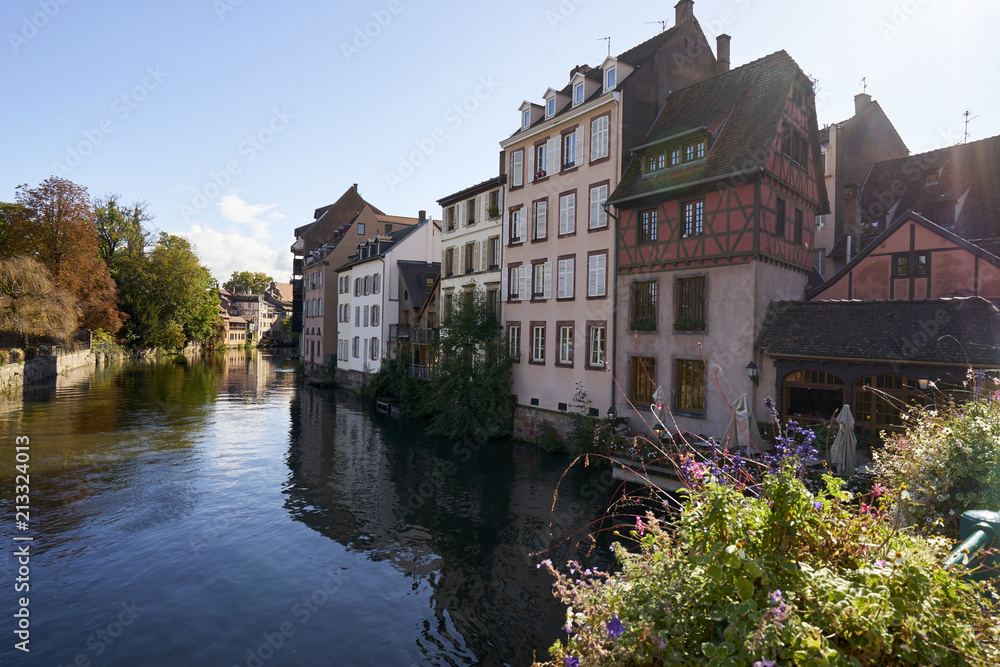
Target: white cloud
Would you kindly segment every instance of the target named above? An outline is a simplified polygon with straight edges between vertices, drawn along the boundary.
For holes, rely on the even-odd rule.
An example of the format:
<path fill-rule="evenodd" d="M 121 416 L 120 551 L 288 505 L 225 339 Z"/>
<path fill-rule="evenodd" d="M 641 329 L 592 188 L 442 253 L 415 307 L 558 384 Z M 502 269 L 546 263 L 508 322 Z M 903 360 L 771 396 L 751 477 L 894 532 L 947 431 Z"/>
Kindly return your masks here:
<path fill-rule="evenodd" d="M 227 280 L 234 271 L 262 272 L 272 276 L 278 282 L 288 282 L 291 275 L 292 257 L 289 252 L 276 249 L 255 237 L 248 236 L 237 229 L 231 228 L 222 232 L 199 224 L 192 224 L 183 235 L 194 245 L 201 261 L 221 284 Z"/>
<path fill-rule="evenodd" d="M 231 193 L 222 197 L 218 203 L 219 211 L 224 218 L 237 224 L 249 226 L 256 238 L 271 239 L 270 226 L 272 221 L 283 219 L 283 215 L 277 212 L 269 212 L 277 206 L 273 204 L 250 204 L 237 195 Z"/>

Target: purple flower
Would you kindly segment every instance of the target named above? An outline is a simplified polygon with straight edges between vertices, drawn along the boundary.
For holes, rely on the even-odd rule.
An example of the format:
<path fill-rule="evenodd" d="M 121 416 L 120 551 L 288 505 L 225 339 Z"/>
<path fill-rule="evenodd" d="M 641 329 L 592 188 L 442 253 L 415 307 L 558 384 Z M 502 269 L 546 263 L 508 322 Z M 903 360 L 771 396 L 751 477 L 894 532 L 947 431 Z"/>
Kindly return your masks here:
<path fill-rule="evenodd" d="M 636 529 L 640 536 L 644 535 L 645 527 L 642 521 L 640 516 L 636 515 Z"/>
<path fill-rule="evenodd" d="M 607 628 L 609 635 L 612 639 L 619 637 L 625 632 L 625 628 L 615 613 L 607 624 Z"/>
<path fill-rule="evenodd" d="M 774 590 L 769 596 L 772 602 L 776 603 L 776 604 L 781 602 L 783 597 L 782 591 L 779 589 Z"/>
<path fill-rule="evenodd" d="M 580 663 L 579 658 L 574 656 L 566 656 L 565 661 L 565 667 L 579 667 Z"/>
<path fill-rule="evenodd" d="M 753 664 L 753 667 L 772 667 L 776 664 L 776 660 L 761 659 Z"/>
<path fill-rule="evenodd" d="M 814 508 L 819 512 L 822 508 L 822 503 L 819 501 L 814 501 L 813 504 Z"/>

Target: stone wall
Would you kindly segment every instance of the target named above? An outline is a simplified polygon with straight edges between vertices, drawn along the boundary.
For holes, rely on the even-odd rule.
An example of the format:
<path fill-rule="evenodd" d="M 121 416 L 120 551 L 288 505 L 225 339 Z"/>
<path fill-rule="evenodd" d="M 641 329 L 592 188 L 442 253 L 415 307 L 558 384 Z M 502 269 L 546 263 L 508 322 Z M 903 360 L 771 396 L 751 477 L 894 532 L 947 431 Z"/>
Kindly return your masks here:
<path fill-rule="evenodd" d="M 560 439 L 565 441 L 574 425 L 572 418 L 566 413 L 556 412 L 518 405 L 514 412 L 513 437 L 524 441 L 534 443 L 537 437 L 543 433 L 546 428 L 551 428 Z"/>
<path fill-rule="evenodd" d="M 20 386 L 28 386 L 44 382 L 56 376 L 60 373 L 95 363 L 94 354 L 89 350 L 80 352 L 46 357 L 39 357 L 26 362 L 11 363 L 0 366 L 0 391 Z"/>

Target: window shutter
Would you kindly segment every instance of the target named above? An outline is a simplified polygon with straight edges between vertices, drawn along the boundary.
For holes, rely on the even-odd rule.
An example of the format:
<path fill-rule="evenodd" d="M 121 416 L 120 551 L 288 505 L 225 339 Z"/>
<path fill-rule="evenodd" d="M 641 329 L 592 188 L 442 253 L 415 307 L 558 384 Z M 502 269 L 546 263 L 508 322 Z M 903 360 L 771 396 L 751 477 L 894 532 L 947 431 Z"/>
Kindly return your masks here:
<path fill-rule="evenodd" d="M 548 141 L 547 154 L 547 159 L 548 165 L 546 170 L 549 175 L 557 174 L 560 170 L 561 154 L 561 136 L 556 136 Z"/>
<path fill-rule="evenodd" d="M 539 238 L 545 238 L 547 234 L 547 202 L 539 202 L 536 208 L 536 227 Z"/>
<path fill-rule="evenodd" d="M 527 293 L 528 273 L 530 266 L 522 265 L 518 269 L 518 293 L 520 299 L 524 299 Z"/>
<path fill-rule="evenodd" d="M 591 161 L 595 160 L 598 156 L 599 138 L 599 121 L 595 120 L 591 122 L 591 141 L 590 145 L 591 149 L 590 158 Z"/>
<path fill-rule="evenodd" d="M 543 263 L 543 298 L 547 299 L 551 298 L 552 266 L 551 261 Z"/>
<path fill-rule="evenodd" d="M 510 237 L 510 225 L 509 218 L 513 216 L 513 213 L 511 213 L 507 216 L 502 216 L 502 230 L 501 243 L 505 244 L 509 243 Z"/>
<path fill-rule="evenodd" d="M 477 270 L 479 266 L 480 242 L 474 242 L 473 249 L 473 254 L 472 265 L 474 270 Z"/>
<path fill-rule="evenodd" d="M 589 225 L 591 229 L 599 226 L 599 213 L 600 209 L 599 200 L 599 188 L 592 188 L 590 191 L 590 202 Z"/>
<path fill-rule="evenodd" d="M 523 183 L 523 154 L 520 150 L 512 154 L 512 180 L 511 185 L 514 187 L 520 187 Z"/>
<path fill-rule="evenodd" d="M 457 269 L 455 273 L 459 274 L 463 274 L 465 271 L 465 246 L 463 245 L 458 248 L 459 261 Z"/>
<path fill-rule="evenodd" d="M 518 237 L 519 241 L 523 242 L 527 240 L 527 236 L 526 229 L 527 225 L 525 209 L 521 208 L 518 212 L 517 222 L 518 220 Z"/>
<path fill-rule="evenodd" d="M 568 233 L 573 233 L 575 230 L 575 193 L 567 194 L 567 225 Z"/>
<path fill-rule="evenodd" d="M 508 269 L 501 270 L 501 276 L 500 297 L 501 301 L 506 301 L 508 296 L 507 292 L 508 276 L 508 271 Z"/>
<path fill-rule="evenodd" d="M 528 173 L 528 182 L 533 182 L 535 179 L 535 147 L 529 146 L 525 148 L 528 154 L 528 165 L 527 169 Z"/>
<path fill-rule="evenodd" d="M 578 127 L 575 132 L 575 165 L 582 165 L 584 161 L 584 132 L 582 127 Z"/>

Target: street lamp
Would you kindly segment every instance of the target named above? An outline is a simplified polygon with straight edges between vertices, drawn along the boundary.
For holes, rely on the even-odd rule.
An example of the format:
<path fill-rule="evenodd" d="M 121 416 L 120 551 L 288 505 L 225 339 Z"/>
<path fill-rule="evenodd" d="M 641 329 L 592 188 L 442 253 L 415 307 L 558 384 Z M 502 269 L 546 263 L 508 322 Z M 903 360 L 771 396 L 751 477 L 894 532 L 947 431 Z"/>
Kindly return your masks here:
<path fill-rule="evenodd" d="M 923 371 L 920 375 L 918 379 L 918 385 L 921 391 L 927 391 L 930 381 L 927 372 Z"/>
<path fill-rule="evenodd" d="M 752 360 L 746 367 L 747 376 L 751 379 L 755 387 L 758 386 L 759 381 L 758 372 L 758 367 Z"/>
<path fill-rule="evenodd" d="M 613 422 L 616 418 L 617 414 L 613 406 L 612 406 L 608 408 L 607 415 L 608 420 Z"/>

